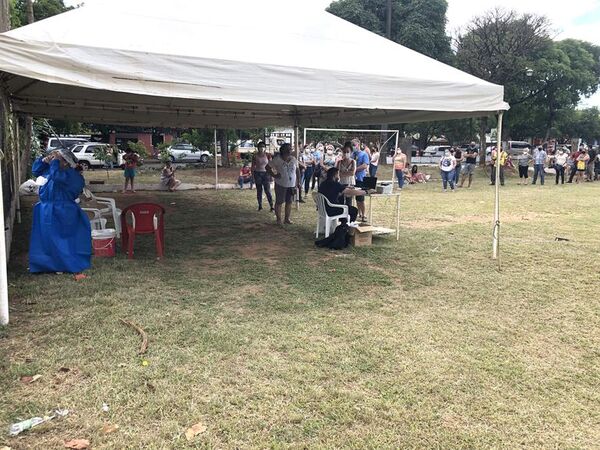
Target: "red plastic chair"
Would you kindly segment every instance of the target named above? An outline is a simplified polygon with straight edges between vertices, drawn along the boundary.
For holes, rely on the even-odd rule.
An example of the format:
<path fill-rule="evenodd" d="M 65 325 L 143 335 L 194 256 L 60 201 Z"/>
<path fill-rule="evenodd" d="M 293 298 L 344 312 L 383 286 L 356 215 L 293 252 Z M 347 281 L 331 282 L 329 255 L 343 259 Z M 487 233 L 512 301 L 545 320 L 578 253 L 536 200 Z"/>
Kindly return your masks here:
<path fill-rule="evenodd" d="M 163 257 L 164 253 L 164 219 L 165 209 L 160 205 L 152 203 L 137 203 L 129 206 L 123 210 L 121 214 L 122 242 L 122 248 L 128 255 L 128 259 L 133 259 L 133 246 L 136 235 L 150 234 L 154 234 L 157 254 L 159 259 Z M 131 224 L 127 219 L 131 215 Z"/>

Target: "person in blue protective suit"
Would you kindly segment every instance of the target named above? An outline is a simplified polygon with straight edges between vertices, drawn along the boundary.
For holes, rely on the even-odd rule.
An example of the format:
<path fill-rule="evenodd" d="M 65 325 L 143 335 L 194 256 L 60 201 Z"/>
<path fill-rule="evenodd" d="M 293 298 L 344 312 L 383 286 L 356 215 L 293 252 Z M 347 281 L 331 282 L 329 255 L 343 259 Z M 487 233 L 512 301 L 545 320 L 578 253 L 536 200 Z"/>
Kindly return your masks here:
<path fill-rule="evenodd" d="M 29 269 L 31 273 L 58 272 L 79 273 L 89 268 L 91 264 L 91 229 L 89 219 L 76 202 L 86 183 L 77 168 L 76 159 L 71 151 L 62 149 L 34 162 L 32 170 L 35 177 L 42 176 L 48 180 L 39 190 L 40 201 L 34 206 L 29 255 Z"/>

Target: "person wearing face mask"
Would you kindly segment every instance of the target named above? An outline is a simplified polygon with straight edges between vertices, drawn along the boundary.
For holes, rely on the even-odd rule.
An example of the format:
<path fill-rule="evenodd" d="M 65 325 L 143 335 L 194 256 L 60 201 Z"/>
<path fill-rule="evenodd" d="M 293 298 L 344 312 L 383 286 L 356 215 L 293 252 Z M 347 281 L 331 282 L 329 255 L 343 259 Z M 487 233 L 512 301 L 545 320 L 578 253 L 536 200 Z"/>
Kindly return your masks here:
<path fill-rule="evenodd" d="M 300 187 L 300 174 L 297 159 L 291 153 L 291 144 L 285 143 L 280 148 L 280 152 L 266 165 L 266 171 L 275 179 L 275 192 L 276 196 L 275 207 L 275 213 L 278 225 L 287 224 L 292 224 L 291 219 L 292 202 L 294 195 L 296 189 Z M 285 214 L 283 222 L 282 220 L 282 207 L 285 203 Z"/>
<path fill-rule="evenodd" d="M 561 184 L 564 184 L 565 171 L 567 164 L 567 160 L 568 156 L 565 153 L 561 147 L 553 157 L 554 162 L 554 166 L 556 174 L 556 180 L 555 184 L 558 185 L 560 178 Z"/>
<path fill-rule="evenodd" d="M 355 161 L 357 158 L 357 156 L 360 150 L 361 150 L 360 146 L 360 142 L 359 140 L 355 138 L 356 139 L 352 139 L 351 143 L 352 149 L 352 157 Z"/>
<path fill-rule="evenodd" d="M 580 153 L 576 160 L 576 173 L 577 177 L 576 179 L 576 183 L 581 183 L 584 179 L 584 175 L 586 171 L 589 160 L 589 156 L 587 153 L 587 149 L 584 148 Z"/>
<path fill-rule="evenodd" d="M 544 169 L 547 158 L 547 153 L 544 147 L 538 146 L 534 151 L 533 155 L 534 165 L 534 174 L 532 184 L 536 184 L 539 175 L 541 185 L 544 185 L 545 179 L 545 171 Z"/>
<path fill-rule="evenodd" d="M 322 176 L 320 181 L 324 181 L 327 175 L 327 171 L 331 168 L 335 167 L 335 163 L 336 163 L 333 146 L 328 145 L 326 148 L 326 151 L 321 164 L 321 172 Z"/>
<path fill-rule="evenodd" d="M 517 161 L 519 174 L 519 185 L 524 184 L 522 185 L 527 185 L 528 182 L 529 164 L 532 159 L 529 151 L 530 151 L 529 147 L 524 149 L 522 154 L 517 157 Z"/>
<path fill-rule="evenodd" d="M 465 162 L 462 169 L 462 177 L 461 181 L 460 186 L 463 187 L 465 181 L 468 177 L 468 188 L 470 188 L 472 183 L 473 177 L 477 162 L 478 152 L 475 142 L 471 142 L 466 152 L 465 158 Z"/>
<path fill-rule="evenodd" d="M 505 168 L 507 164 L 509 159 L 509 155 L 505 150 L 501 148 L 499 153 L 496 147 L 493 147 L 491 155 L 491 161 L 492 163 L 491 168 L 490 181 L 490 185 L 496 185 L 496 164 L 499 164 L 500 168 L 499 173 L 499 177 L 501 186 L 505 186 Z"/>
<path fill-rule="evenodd" d="M 359 148 L 359 150 L 355 157 L 356 163 L 356 172 L 355 174 L 356 186 L 361 187 L 364 179 L 367 174 L 370 162 L 369 157 L 365 151 Z M 362 221 L 366 221 L 365 208 L 365 196 L 357 196 L 356 200 L 360 218 Z"/>
<path fill-rule="evenodd" d="M 262 211 L 263 190 L 265 194 L 270 207 L 270 211 L 274 212 L 273 201 L 270 186 L 270 179 L 267 173 L 266 168 L 269 161 L 269 156 L 265 151 L 266 146 L 264 142 L 259 142 L 257 148 L 257 152 L 253 157 L 251 166 L 257 190 L 258 211 Z"/>
<path fill-rule="evenodd" d="M 443 191 L 446 192 L 448 183 L 450 184 L 451 191 L 454 192 L 455 186 L 454 179 L 455 181 L 455 174 L 456 160 L 449 150 L 446 150 L 443 157 L 441 159 L 439 165 L 443 186 Z"/>
<path fill-rule="evenodd" d="M 32 172 L 34 176 L 47 178 L 47 182 L 39 188 L 39 202 L 34 206 L 29 253 L 29 272 L 34 273 L 49 273 L 56 272 L 79 273 L 91 267 L 91 226 L 88 218 L 76 201 L 83 190 L 85 182 L 78 168 L 76 158 L 70 150 L 60 149 L 43 158 L 39 158 L 33 163 Z"/>
<path fill-rule="evenodd" d="M 404 186 L 404 171 L 406 167 L 407 161 L 407 156 L 402 152 L 400 148 L 397 148 L 394 157 L 394 168 L 396 176 L 398 183 L 399 190 L 402 190 Z"/>
<path fill-rule="evenodd" d="M 314 158 L 312 154 L 309 146 L 306 146 L 303 152 L 300 156 L 299 162 L 302 180 L 301 181 L 301 190 L 304 186 L 305 195 L 307 195 L 310 188 L 310 184 L 313 177 L 314 169 Z"/>
<path fill-rule="evenodd" d="M 377 175 L 378 165 L 380 156 L 380 152 L 377 146 L 373 146 L 373 144 L 371 144 L 371 156 L 369 170 L 369 176 L 372 177 L 376 177 Z"/>
<path fill-rule="evenodd" d="M 594 162 L 596 159 L 598 153 L 597 150 L 592 147 L 588 150 L 587 154 L 589 158 L 588 163 L 586 169 L 586 180 L 587 182 L 591 182 L 595 181 L 594 170 Z"/>
<path fill-rule="evenodd" d="M 315 151 L 313 152 L 314 168 L 312 179 L 312 183 L 311 190 L 314 190 L 316 183 L 317 187 L 320 180 L 321 172 L 321 165 L 323 158 L 323 153 L 324 147 L 320 142 L 316 147 Z"/>
<path fill-rule="evenodd" d="M 339 172 L 339 180 L 342 184 L 350 186 L 354 185 L 355 176 L 356 170 L 356 162 L 351 156 L 352 150 L 351 146 L 345 145 L 342 151 L 342 159 L 335 165 Z M 351 207 L 352 204 L 352 198 L 347 196 L 346 200 L 346 204 Z"/>

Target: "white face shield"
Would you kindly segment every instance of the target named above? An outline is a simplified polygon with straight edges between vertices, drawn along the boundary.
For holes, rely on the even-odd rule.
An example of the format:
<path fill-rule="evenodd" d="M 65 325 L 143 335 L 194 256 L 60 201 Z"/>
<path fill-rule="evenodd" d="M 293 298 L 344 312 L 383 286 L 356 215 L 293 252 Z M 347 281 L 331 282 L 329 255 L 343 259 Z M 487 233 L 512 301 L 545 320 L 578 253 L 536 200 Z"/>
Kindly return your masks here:
<path fill-rule="evenodd" d="M 59 152 L 61 156 L 67 163 L 71 168 L 75 168 L 77 165 L 77 161 L 75 156 L 70 150 L 66 149 L 60 149 Z"/>

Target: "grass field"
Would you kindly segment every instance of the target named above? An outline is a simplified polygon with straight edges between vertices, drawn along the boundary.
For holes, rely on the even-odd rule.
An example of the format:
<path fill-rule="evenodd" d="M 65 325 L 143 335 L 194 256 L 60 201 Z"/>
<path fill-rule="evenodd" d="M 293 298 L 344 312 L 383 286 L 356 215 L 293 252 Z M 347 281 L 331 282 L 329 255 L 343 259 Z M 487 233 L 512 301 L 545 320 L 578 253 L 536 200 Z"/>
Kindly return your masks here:
<path fill-rule="evenodd" d="M 490 259 L 493 190 L 479 177 L 473 189 L 443 194 L 438 182 L 403 190 L 401 241 L 378 237 L 372 247 L 337 251 L 315 249 L 313 239 L 315 213 L 310 203 L 294 214 L 295 225 L 277 229 L 270 213 L 255 211 L 255 191 L 209 191 L 115 195 L 120 205 L 142 200 L 158 201 L 167 207 L 166 260 L 155 262 L 151 240 L 140 240 L 135 259 L 95 260 L 86 280 L 77 282 L 67 275 L 28 275 L 27 265 L 28 224 L 19 228 L 9 268 L 12 324 L 0 330 L 0 426 L 61 407 L 71 409 L 70 415 L 13 438 L 0 434 L 0 444 L 16 449 L 59 449 L 68 438 L 87 438 L 95 449 L 284 448 L 600 448 L 600 334 L 599 273 L 600 183 L 517 187 L 513 177 L 502 190 L 502 270 Z M 149 335 L 148 366 L 137 353 L 140 339 L 119 317 L 141 325 Z M 376 223 L 386 226 L 393 222 L 393 202 L 375 204 Z M 189 443 L 183 433 L 200 421 L 207 429 Z M 42 378 L 31 384 L 20 383 L 20 376 L 40 374 Z M 105 424 L 119 425 L 117 432 L 103 433 Z M 30 201 L 25 209 L 24 224 L 30 223 Z M 111 410 L 102 412 L 104 401 Z"/>
<path fill-rule="evenodd" d="M 177 167 L 176 177 L 183 182 L 193 184 L 214 184 L 215 180 L 215 173 L 214 168 L 197 169 L 192 166 L 181 165 Z M 124 182 L 123 174 L 123 170 L 117 169 L 109 171 L 107 177 L 107 171 L 102 169 L 95 169 L 84 172 L 86 180 L 102 181 L 106 184 L 112 184 L 120 185 Z M 150 184 L 158 184 L 160 180 L 162 166 L 158 165 L 145 165 L 137 169 L 136 180 L 137 183 Z M 239 174 L 240 167 L 235 167 L 227 168 L 219 167 L 219 183 L 236 184 Z"/>

